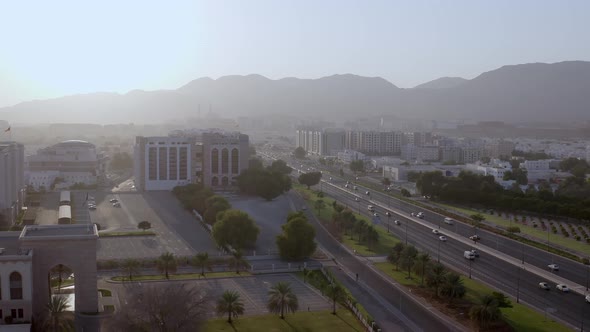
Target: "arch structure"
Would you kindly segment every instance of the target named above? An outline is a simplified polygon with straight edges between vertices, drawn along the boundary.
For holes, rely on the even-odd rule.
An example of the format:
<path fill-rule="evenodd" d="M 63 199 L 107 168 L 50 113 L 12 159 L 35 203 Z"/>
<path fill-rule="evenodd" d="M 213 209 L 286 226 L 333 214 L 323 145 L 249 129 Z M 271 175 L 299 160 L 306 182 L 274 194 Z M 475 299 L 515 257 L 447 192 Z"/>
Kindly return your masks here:
<path fill-rule="evenodd" d="M 98 233 L 95 225 L 29 225 L 24 228 L 19 237 L 20 248 L 32 251 L 32 287 L 34 300 L 32 304 L 33 315 L 40 315 L 49 299 L 50 295 L 48 291 L 49 285 L 48 274 L 51 268 L 59 264 L 67 266 L 72 270 L 75 276 L 75 299 L 76 325 L 86 331 L 94 330 L 89 325 L 88 329 L 78 323 L 84 324 L 84 320 L 77 317 L 89 314 L 94 314 L 98 312 L 97 268 L 96 259 Z"/>

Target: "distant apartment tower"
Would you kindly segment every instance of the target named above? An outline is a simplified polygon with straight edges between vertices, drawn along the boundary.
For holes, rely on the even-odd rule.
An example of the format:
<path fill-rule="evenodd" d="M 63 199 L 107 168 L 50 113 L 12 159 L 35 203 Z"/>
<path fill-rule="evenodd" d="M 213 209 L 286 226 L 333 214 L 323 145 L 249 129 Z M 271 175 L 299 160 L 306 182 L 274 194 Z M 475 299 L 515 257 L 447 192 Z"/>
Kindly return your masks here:
<path fill-rule="evenodd" d="M 488 156 L 492 158 L 510 157 L 516 146 L 513 142 L 504 140 L 495 141 L 488 145 Z"/>
<path fill-rule="evenodd" d="M 296 130 L 296 147 L 302 147 L 307 153 L 318 155 L 334 155 L 339 151 L 344 149 L 346 136 L 344 130 L 329 128 L 321 130 L 306 128 L 301 128 Z"/>
<path fill-rule="evenodd" d="M 462 150 L 460 147 L 450 146 L 446 146 L 441 148 L 441 162 L 445 163 L 445 162 L 449 163 L 453 162 L 454 163 L 458 163 L 462 162 L 463 158 L 462 154 Z"/>
<path fill-rule="evenodd" d="M 399 155 L 401 151 L 402 139 L 402 133 L 394 131 L 347 131 L 345 137 L 345 149 L 357 150 L 367 154 L 380 155 Z"/>
<path fill-rule="evenodd" d="M 176 186 L 191 183 L 193 178 L 190 173 L 191 167 L 191 160 L 190 156 L 193 144 L 186 137 L 147 137 L 137 136 L 134 148 L 134 165 L 135 181 L 137 189 L 149 191 L 152 190 L 170 190 Z"/>
<path fill-rule="evenodd" d="M 421 146 L 429 144 L 432 144 L 432 134 L 429 132 L 404 132 L 402 138 L 402 144 L 412 144 L 416 146 Z"/>
<path fill-rule="evenodd" d="M 232 185 L 236 185 L 237 179 L 241 172 L 248 168 L 249 138 L 246 134 L 234 133 L 208 132 L 202 134 L 203 173 L 203 183 L 207 186 L 214 187 L 223 187 Z"/>
<path fill-rule="evenodd" d="M 440 159 L 440 150 L 438 146 L 428 145 L 423 145 L 425 146 L 420 146 L 416 148 L 416 159 L 422 161 L 439 161 Z"/>
<path fill-rule="evenodd" d="M 25 196 L 26 188 L 24 180 L 24 145 L 14 142 L 0 142 L 0 225 L 7 226 L 13 225 L 22 209 Z"/>
<path fill-rule="evenodd" d="M 473 163 L 479 160 L 483 157 L 483 149 L 479 147 L 463 147 L 462 150 L 462 158 L 461 162 L 466 163 Z"/>

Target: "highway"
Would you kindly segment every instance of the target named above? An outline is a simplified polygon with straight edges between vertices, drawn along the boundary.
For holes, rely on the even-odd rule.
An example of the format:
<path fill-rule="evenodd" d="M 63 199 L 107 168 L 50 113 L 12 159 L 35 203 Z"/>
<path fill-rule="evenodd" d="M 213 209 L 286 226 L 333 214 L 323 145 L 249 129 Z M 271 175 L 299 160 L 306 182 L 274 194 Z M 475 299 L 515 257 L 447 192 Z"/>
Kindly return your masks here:
<path fill-rule="evenodd" d="M 498 258 L 482 252 L 471 264 L 471 273 L 473 278 L 481 280 L 510 296 L 516 297 L 518 292 L 520 301 L 548 314 L 575 327 L 580 327 L 583 317 L 585 316 L 584 326 L 590 326 L 590 304 L 584 302 L 584 297 L 573 292 L 566 294 L 555 289 L 555 285 L 550 283 L 552 288 L 549 292 L 538 288 L 538 283 L 545 280 L 527 270 L 529 264 L 527 259 L 531 254 L 527 255 L 525 249 L 525 263 L 521 267 L 517 267 Z M 439 260 L 446 265 L 469 276 L 469 261 L 463 258 L 463 251 L 471 249 L 477 249 L 477 245 L 469 246 L 450 238 L 445 242 L 439 241 L 438 236 L 432 233 L 433 228 L 438 229 L 438 222 L 431 227 L 425 227 L 413 221 L 409 216 L 409 212 L 417 212 L 417 210 L 403 211 L 408 217 L 402 216 L 391 216 L 389 230 L 404 242 L 407 236 L 408 243 L 415 245 L 418 249 L 429 252 L 434 261 Z M 372 215 L 366 207 L 374 201 L 374 197 L 370 200 L 362 193 L 358 195 L 354 192 L 349 192 L 324 184 L 321 189 L 325 194 L 336 199 L 343 204 L 373 219 Z M 377 212 L 380 216 L 379 224 L 387 229 L 387 221 L 384 209 L 376 208 Z M 440 222 L 441 233 L 454 230 L 457 224 L 451 226 Z M 473 230 L 470 226 L 464 236 L 473 235 Z M 400 220 L 401 226 L 394 225 L 395 219 Z M 359 202 L 355 201 L 355 197 L 360 197 Z M 395 212 L 396 208 L 389 211 Z M 478 230 L 478 234 L 484 235 Z"/>

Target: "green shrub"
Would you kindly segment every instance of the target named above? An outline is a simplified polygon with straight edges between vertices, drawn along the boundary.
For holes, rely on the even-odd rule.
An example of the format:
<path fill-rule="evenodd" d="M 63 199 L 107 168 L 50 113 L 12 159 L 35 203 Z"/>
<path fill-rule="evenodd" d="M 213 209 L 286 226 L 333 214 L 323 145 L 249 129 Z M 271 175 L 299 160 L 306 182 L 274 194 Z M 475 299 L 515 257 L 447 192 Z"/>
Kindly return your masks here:
<path fill-rule="evenodd" d="M 521 231 L 519 227 L 517 226 L 512 226 L 507 228 L 507 231 L 511 233 L 520 233 Z"/>

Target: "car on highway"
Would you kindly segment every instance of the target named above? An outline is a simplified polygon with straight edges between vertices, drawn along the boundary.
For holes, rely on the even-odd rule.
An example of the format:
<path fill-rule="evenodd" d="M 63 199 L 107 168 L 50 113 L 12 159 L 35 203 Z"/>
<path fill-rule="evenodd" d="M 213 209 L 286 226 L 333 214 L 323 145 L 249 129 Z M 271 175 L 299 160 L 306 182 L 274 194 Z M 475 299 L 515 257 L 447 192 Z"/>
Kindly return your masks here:
<path fill-rule="evenodd" d="M 344 186 L 345 188 L 349 188 L 349 184 L 345 184 Z"/>
<path fill-rule="evenodd" d="M 401 222 L 399 220 L 395 220 L 394 223 L 394 224 L 399 226 L 400 224 L 401 226 Z"/>
<path fill-rule="evenodd" d="M 432 229 L 432 233 L 437 235 L 441 233 L 440 232 L 438 229 Z"/>
<path fill-rule="evenodd" d="M 111 204 L 113 205 L 111 206 L 115 207 L 119 207 L 122 205 L 118 202 L 115 202 Z"/>
<path fill-rule="evenodd" d="M 372 214 L 374 215 L 373 216 L 378 218 L 379 216 L 380 215 L 376 212 Z"/>
<path fill-rule="evenodd" d="M 563 284 L 559 284 L 555 286 L 557 287 L 556 288 L 561 291 L 564 292 L 568 292 L 570 291 L 568 287 L 566 286 L 568 285 Z"/>
<path fill-rule="evenodd" d="M 425 218 L 424 217 L 424 213 L 423 212 L 419 212 L 416 214 L 416 218 L 417 217 L 421 219 Z"/>
<path fill-rule="evenodd" d="M 109 200 L 110 203 L 114 203 L 118 202 L 118 200 L 114 198 L 113 198 Z"/>
<path fill-rule="evenodd" d="M 441 236 L 443 235 L 439 236 L 439 240 L 443 242 L 446 242 L 447 241 L 447 237 L 445 236 Z"/>
<path fill-rule="evenodd" d="M 366 195 L 370 195 L 370 192 L 368 191 L 365 192 Z"/>
<path fill-rule="evenodd" d="M 98 208 L 94 205 L 89 205 L 88 208 L 90 210 L 95 210 Z"/>
<path fill-rule="evenodd" d="M 358 190 L 358 187 L 357 186 L 353 186 L 353 190 L 356 190 L 354 191 Z"/>
<path fill-rule="evenodd" d="M 391 217 L 392 216 L 391 212 L 388 211 L 385 213 L 387 217 Z"/>
<path fill-rule="evenodd" d="M 539 288 L 546 290 L 550 290 L 550 288 L 547 282 L 540 282 L 539 284 Z"/>
<path fill-rule="evenodd" d="M 367 209 L 370 211 L 374 211 L 374 206 L 372 205 L 368 205 Z"/>
<path fill-rule="evenodd" d="M 444 223 L 449 225 L 453 225 L 454 221 L 452 218 L 445 217 L 444 219 Z"/>
<path fill-rule="evenodd" d="M 361 200 L 357 197 L 355 197 L 355 201 L 358 202 Z"/>
<path fill-rule="evenodd" d="M 548 267 L 550 270 L 555 271 L 559 271 L 559 266 L 556 264 L 549 264 Z"/>
<path fill-rule="evenodd" d="M 481 237 L 480 236 L 476 234 L 477 235 L 473 235 L 468 238 L 472 240 L 474 241 L 477 241 L 481 239 Z"/>
<path fill-rule="evenodd" d="M 476 257 L 479 257 L 480 256 L 478 251 L 474 249 L 470 250 L 472 254 Z"/>

